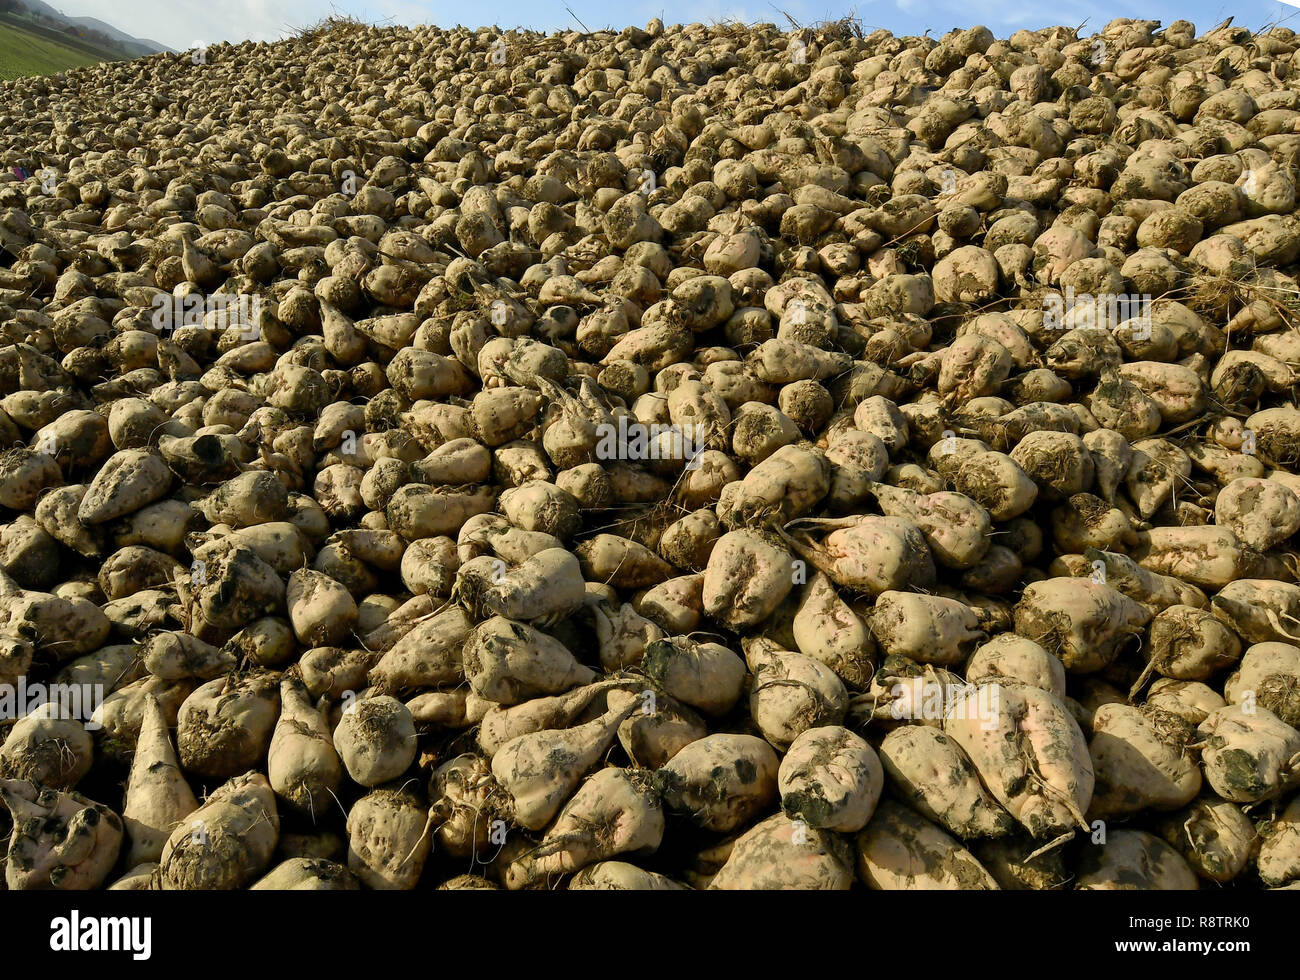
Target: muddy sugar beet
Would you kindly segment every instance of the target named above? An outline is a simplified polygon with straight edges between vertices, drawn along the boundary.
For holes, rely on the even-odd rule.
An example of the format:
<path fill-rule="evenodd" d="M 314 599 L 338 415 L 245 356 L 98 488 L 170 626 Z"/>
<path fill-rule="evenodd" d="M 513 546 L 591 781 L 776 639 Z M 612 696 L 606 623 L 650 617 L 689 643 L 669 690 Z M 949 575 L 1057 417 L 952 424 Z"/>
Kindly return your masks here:
<path fill-rule="evenodd" d="M 1293 32 L 1120 19 L 1083 38 L 1070 28 L 899 37 L 846 20 L 803 29 L 662 24 L 594 33 L 382 27 L 334 19 L 283 42 L 228 44 L 0 83 L 0 878 L 7 889 L 1080 888 L 1300 888 L 1300 284 L 1300 41 Z"/>

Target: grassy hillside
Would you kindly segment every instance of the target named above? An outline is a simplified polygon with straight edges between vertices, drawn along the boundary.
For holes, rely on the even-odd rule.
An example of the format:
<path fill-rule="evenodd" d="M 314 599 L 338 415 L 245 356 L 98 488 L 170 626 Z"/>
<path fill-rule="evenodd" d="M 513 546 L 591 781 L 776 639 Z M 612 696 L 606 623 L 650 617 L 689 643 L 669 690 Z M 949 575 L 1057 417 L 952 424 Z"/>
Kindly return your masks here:
<path fill-rule="evenodd" d="M 53 74 L 70 68 L 120 58 L 118 54 L 94 46 L 82 40 L 40 27 L 5 14 L 0 16 L 0 79 L 10 79 L 27 75 Z"/>

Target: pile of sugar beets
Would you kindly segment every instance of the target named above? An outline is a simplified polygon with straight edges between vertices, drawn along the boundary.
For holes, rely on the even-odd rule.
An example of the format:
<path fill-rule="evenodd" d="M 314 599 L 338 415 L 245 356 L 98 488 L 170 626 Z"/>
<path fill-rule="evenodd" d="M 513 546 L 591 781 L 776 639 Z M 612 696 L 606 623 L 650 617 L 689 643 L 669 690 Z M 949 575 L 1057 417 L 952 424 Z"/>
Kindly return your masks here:
<path fill-rule="evenodd" d="M 1300 39 L 1292 32 L 1123 19 L 1083 39 L 1069 28 L 897 37 L 847 21 L 798 30 L 722 24 L 551 34 L 329 24 L 276 44 L 226 44 L 0 85 L 0 567 L 0 824 L 7 889 L 851 888 L 1080 889 L 1300 888 L 1300 412 L 1295 403 L 1300 352 Z"/>

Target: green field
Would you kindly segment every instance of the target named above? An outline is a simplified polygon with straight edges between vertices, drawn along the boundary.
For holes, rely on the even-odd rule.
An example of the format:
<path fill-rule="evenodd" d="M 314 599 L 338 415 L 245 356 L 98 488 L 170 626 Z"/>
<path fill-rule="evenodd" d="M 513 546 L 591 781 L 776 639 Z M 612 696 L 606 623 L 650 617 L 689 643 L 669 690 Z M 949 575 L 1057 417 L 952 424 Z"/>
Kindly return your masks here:
<path fill-rule="evenodd" d="M 121 58 L 120 54 L 98 48 L 89 43 L 15 18 L 10 15 L 0 15 L 0 78 L 5 80 L 30 75 L 54 74 L 70 68 Z"/>

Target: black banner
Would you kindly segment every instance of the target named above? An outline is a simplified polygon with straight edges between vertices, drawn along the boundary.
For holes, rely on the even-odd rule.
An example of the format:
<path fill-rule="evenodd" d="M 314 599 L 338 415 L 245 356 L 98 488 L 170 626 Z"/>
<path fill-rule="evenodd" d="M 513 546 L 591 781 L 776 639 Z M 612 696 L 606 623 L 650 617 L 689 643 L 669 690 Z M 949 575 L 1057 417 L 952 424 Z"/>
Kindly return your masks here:
<path fill-rule="evenodd" d="M 249 965 L 266 970 L 327 963 L 333 968 L 404 962 L 434 970 L 482 953 L 492 969 L 507 968 L 514 958 L 530 966 L 550 956 L 557 966 L 575 956 L 588 963 L 606 952 L 622 968 L 648 955 L 668 968 L 673 956 L 688 956 L 693 971 L 715 964 L 730 970 L 746 960 L 770 968 L 770 958 L 812 950 L 820 963 L 842 951 L 846 963 L 873 972 L 896 962 L 903 969 L 1004 968 L 1008 956 L 1056 964 L 1139 959 L 1146 965 L 1166 957 L 1182 965 L 1190 956 L 1220 966 L 1257 954 L 1284 956 L 1292 941 L 1298 896 L 1247 891 L 988 893 L 910 892 L 878 893 L 856 887 L 852 893 L 643 893 L 452 891 L 335 893 L 269 892 L 207 893 L 122 892 L 0 894 L 10 947 L 20 966 L 101 963 L 129 971 L 164 966 L 192 967 L 243 948 Z"/>

